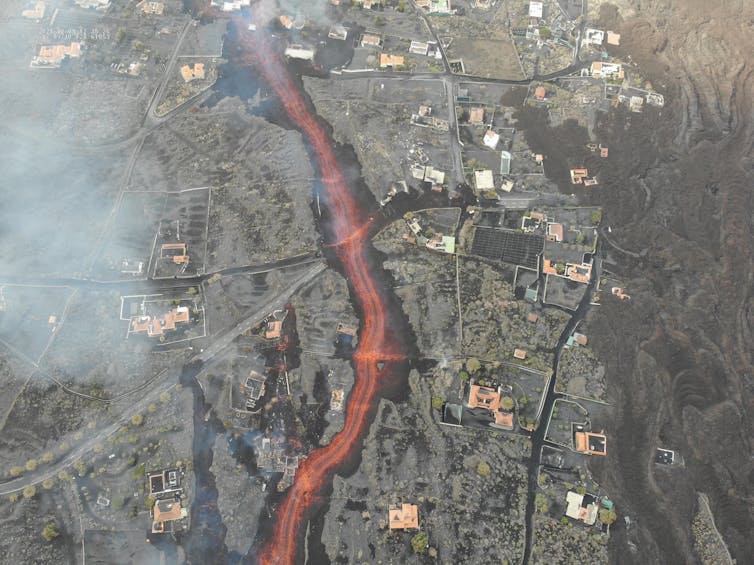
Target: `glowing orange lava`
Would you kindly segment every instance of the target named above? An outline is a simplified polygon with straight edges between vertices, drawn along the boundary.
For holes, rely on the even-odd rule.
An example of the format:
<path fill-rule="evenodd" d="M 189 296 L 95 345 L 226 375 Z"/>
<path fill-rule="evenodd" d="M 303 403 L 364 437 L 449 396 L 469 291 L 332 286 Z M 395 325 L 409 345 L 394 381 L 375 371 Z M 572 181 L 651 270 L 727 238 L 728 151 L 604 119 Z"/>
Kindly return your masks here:
<path fill-rule="evenodd" d="M 369 221 L 361 211 L 349 188 L 324 130 L 308 111 L 301 95 L 261 30 L 255 33 L 243 32 L 242 40 L 255 64 L 284 107 L 289 117 L 301 130 L 313 147 L 323 184 L 323 188 L 332 221 L 333 247 L 342 265 L 362 314 L 362 325 L 357 352 L 353 355 L 356 377 L 347 405 L 344 429 L 334 437 L 329 445 L 313 451 L 297 470 L 294 484 L 287 493 L 277 512 L 276 520 L 271 536 L 259 550 L 257 557 L 261 564 L 292 563 L 296 560 L 303 536 L 302 527 L 316 508 L 324 501 L 322 493 L 331 483 L 334 476 L 351 457 L 360 450 L 372 419 L 381 390 L 395 372 L 396 364 L 406 360 L 405 348 L 392 335 L 388 323 L 387 307 L 365 258 Z"/>

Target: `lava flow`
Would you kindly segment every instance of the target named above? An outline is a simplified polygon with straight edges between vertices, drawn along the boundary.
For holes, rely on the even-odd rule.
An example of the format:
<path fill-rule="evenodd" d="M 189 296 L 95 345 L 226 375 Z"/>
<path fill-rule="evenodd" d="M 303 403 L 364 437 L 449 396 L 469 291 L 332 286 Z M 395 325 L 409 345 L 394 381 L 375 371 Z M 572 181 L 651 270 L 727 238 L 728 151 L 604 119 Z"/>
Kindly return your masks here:
<path fill-rule="evenodd" d="M 335 474 L 359 451 L 372 419 L 381 390 L 389 383 L 397 368 L 407 357 L 404 346 L 393 337 L 389 327 L 388 307 L 368 264 L 365 252 L 369 235 L 369 222 L 350 190 L 324 130 L 308 110 L 301 94 L 261 30 L 256 33 L 243 32 L 242 40 L 263 77 L 279 99 L 288 116 L 300 129 L 312 145 L 323 186 L 323 196 L 329 208 L 332 223 L 330 227 L 333 239 L 330 243 L 340 261 L 362 315 L 362 324 L 358 348 L 353 357 L 356 379 L 348 401 L 344 428 L 328 445 L 313 451 L 297 470 L 294 484 L 287 493 L 277 512 L 276 521 L 269 539 L 259 549 L 257 558 L 260 563 L 294 563 L 302 540 L 302 525 L 325 501 L 324 492 L 330 485 Z"/>

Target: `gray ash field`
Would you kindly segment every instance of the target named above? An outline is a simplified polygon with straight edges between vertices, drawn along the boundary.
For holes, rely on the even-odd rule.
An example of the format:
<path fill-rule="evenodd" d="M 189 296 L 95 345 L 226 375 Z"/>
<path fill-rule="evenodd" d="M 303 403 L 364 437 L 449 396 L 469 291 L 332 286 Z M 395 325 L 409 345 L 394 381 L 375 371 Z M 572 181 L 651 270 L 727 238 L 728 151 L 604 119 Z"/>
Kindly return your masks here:
<path fill-rule="evenodd" d="M 241 9 L 218 1 L 11 0 L 0 5 L 1 139 L 0 242 L 0 561 L 18 563 L 256 563 L 302 462 L 346 428 L 363 318 L 327 238 L 328 202 L 322 201 L 316 146 L 288 117 L 243 40 L 243 33 L 263 34 L 273 44 L 343 169 L 367 224 L 376 260 L 368 266 L 385 286 L 397 331 L 412 353 L 406 378 L 375 402 L 367 436 L 347 470 L 325 486 L 322 510 L 302 522 L 298 561 L 313 563 L 733 564 L 749 562 L 754 552 L 752 409 L 754 405 L 753 176 L 752 4 L 695 0 L 491 0 L 349 2 L 253 0 Z"/>

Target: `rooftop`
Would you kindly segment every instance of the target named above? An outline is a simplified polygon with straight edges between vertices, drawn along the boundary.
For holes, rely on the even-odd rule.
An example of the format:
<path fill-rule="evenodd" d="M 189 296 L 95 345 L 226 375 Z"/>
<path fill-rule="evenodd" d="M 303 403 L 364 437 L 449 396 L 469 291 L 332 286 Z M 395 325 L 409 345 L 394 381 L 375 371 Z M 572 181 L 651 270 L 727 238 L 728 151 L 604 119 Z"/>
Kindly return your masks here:
<path fill-rule="evenodd" d="M 490 190 L 494 189 L 494 182 L 492 170 L 486 169 L 487 170 L 475 171 L 474 174 L 475 188 L 478 190 Z"/>
<path fill-rule="evenodd" d="M 477 385 L 470 385 L 468 405 L 471 408 L 481 407 L 494 412 L 499 409 L 501 396 L 499 391 L 491 388 Z"/>
<path fill-rule="evenodd" d="M 607 455 L 606 442 L 606 437 L 604 434 L 600 434 L 589 432 L 576 432 L 575 436 L 576 448 L 577 452 L 585 453 L 591 455 L 599 455 L 603 456 Z"/>
<path fill-rule="evenodd" d="M 180 72 L 183 79 L 186 83 L 199 79 L 205 79 L 205 71 L 203 63 L 196 63 L 193 65 L 185 65 L 180 68 Z"/>
<path fill-rule="evenodd" d="M 392 67 L 396 67 L 403 66 L 405 60 L 403 56 L 393 55 L 382 53 L 380 56 L 380 68 Z"/>
<path fill-rule="evenodd" d="M 400 506 L 396 505 L 389 508 L 389 525 L 391 530 L 396 529 L 418 529 L 418 506 L 404 503 Z"/>

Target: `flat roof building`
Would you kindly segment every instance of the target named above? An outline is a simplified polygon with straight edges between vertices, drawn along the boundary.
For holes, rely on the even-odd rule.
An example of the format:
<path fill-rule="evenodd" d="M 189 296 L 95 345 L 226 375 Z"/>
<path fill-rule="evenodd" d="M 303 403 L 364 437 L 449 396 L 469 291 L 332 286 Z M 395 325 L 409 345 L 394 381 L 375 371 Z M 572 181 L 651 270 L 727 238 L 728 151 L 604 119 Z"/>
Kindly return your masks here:
<path fill-rule="evenodd" d="M 482 125 L 484 122 L 484 107 L 474 107 L 469 112 L 469 123 L 475 125 Z"/>
<path fill-rule="evenodd" d="M 474 176 L 475 187 L 477 191 L 494 190 L 494 182 L 492 170 L 486 169 L 487 170 L 475 171 Z"/>
<path fill-rule="evenodd" d="M 391 506 L 389 509 L 389 526 L 391 530 L 400 529 L 418 529 L 418 507 L 415 505 L 403 503 L 404 504 Z"/>
<path fill-rule="evenodd" d="M 598 507 L 595 495 L 587 494 L 582 495 L 572 491 L 568 491 L 566 497 L 566 503 L 567 503 L 565 515 L 570 518 L 584 523 L 591 526 L 595 524 L 598 514 Z"/>
<path fill-rule="evenodd" d="M 46 11 L 46 5 L 44 1 L 39 1 L 35 3 L 33 8 L 29 9 L 23 10 L 21 15 L 25 18 L 37 20 L 41 20 L 44 16 Z"/>

